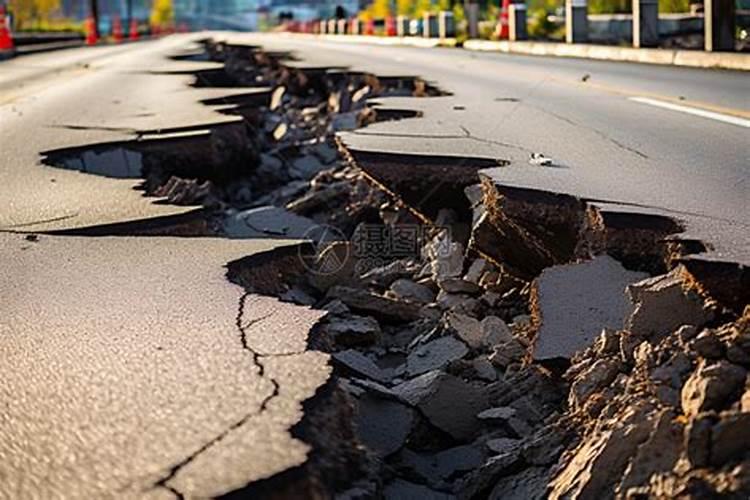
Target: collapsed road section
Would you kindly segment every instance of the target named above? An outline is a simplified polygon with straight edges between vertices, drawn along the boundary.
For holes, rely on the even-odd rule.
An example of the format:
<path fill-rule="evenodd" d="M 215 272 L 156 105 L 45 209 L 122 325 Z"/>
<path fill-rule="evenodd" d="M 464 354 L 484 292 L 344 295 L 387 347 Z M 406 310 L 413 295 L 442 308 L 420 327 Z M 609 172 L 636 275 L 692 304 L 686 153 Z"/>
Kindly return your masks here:
<path fill-rule="evenodd" d="M 209 57 L 224 66 L 195 75 L 201 87 L 258 86 L 258 90 L 223 102 L 224 112 L 243 117 L 229 135 L 219 128 L 192 138 L 189 130 L 162 131 L 153 139 L 145 132 L 134 141 L 46 152 L 46 164 L 94 173 L 142 177 L 144 193 L 163 202 L 203 207 L 188 218 L 64 231 L 74 243 L 94 234 L 220 236 L 270 242 L 250 255 L 220 253 L 200 267 L 214 279 L 216 259 L 222 259 L 233 290 L 234 347 L 244 355 L 242 365 L 266 386 L 254 392 L 251 413 L 235 418 L 166 469 L 155 470 L 145 484 L 177 496 L 227 496 L 263 498 L 583 498 L 746 497 L 750 490 L 750 462 L 745 444 L 750 436 L 750 312 L 747 308 L 747 271 L 741 266 L 705 264 L 698 273 L 689 256 L 705 250 L 705 242 L 671 238 L 683 230 L 678 220 L 636 213 L 610 212 L 568 195 L 505 186 L 485 171 L 508 164 L 504 159 L 374 152 L 353 148 L 335 134 L 386 119 L 418 119 L 419 113 L 376 102 L 389 96 L 436 97 L 447 93 L 416 77 L 386 78 L 339 69 L 293 67 L 285 55 L 246 45 L 206 41 L 204 49 L 179 55 L 181 59 Z M 265 417 L 273 421 L 272 435 L 286 437 L 281 446 L 266 435 Z M 231 372 L 240 362 L 227 358 L 219 363 Z M 318 361 L 330 358 L 332 375 Z"/>

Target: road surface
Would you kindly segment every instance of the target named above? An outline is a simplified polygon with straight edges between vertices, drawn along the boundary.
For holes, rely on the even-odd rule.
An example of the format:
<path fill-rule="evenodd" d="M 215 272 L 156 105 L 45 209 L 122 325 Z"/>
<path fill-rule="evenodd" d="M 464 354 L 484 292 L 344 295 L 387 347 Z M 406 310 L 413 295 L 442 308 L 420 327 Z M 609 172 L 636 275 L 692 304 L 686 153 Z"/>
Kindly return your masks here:
<path fill-rule="evenodd" d="M 167 236 L 90 238 L 33 233 L 75 229 L 159 218 L 195 209 L 158 203 L 133 189 L 141 180 L 104 177 L 40 165 L 40 153 L 57 148 L 136 139 L 140 132 L 195 125 L 206 126 L 240 120 L 198 103 L 202 99 L 235 93 L 239 89 L 191 89 L 189 75 L 154 74 L 153 70 L 178 71 L 187 67 L 216 67 L 214 63 L 178 63 L 166 58 L 189 41 L 173 38 L 156 42 L 34 55 L 0 64 L 0 170 L 1 174 L 0 255 L 4 267 L 0 286 L 0 401 L 0 498 L 102 498 L 111 496 L 144 498 L 207 497 L 229 492 L 305 463 L 309 446 L 291 436 L 288 430 L 302 419 L 301 407 L 329 378 L 327 355 L 305 351 L 309 330 L 322 313 L 249 294 L 226 279 L 226 263 L 294 242 L 279 240 L 232 240 L 212 237 L 180 238 Z M 267 333 L 270 325 L 285 332 L 283 344 Z"/>
<path fill-rule="evenodd" d="M 324 354 L 305 351 L 307 335 L 319 312 L 249 295 L 225 279 L 226 262 L 289 243 L 281 240 L 229 240 L 211 237 L 131 236 L 90 238 L 49 233 L 181 214 L 192 209 L 157 203 L 133 189 L 138 180 L 107 178 L 41 165 L 40 154 L 54 149 L 136 139 L 145 132 L 162 133 L 180 127 L 206 127 L 238 120 L 198 103 L 202 99 L 235 93 L 242 89 L 190 88 L 191 77 L 179 70 L 217 67 L 212 63 L 169 60 L 167 55 L 190 44 L 195 34 L 117 47 L 82 48 L 24 57 L 0 64 L 0 200 L 0 256 L 5 264 L 0 293 L 3 320 L 0 324 L 0 398 L 0 493 L 9 497 L 208 496 L 229 492 L 301 464 L 308 447 L 291 436 L 288 429 L 302 418 L 301 404 L 329 379 L 329 368 Z M 381 98 L 382 106 L 422 111 L 421 118 L 378 124 L 340 136 L 349 147 L 367 150 L 509 159 L 510 165 L 484 172 L 498 183 L 575 195 L 616 209 L 666 214 L 683 221 L 689 234 L 712 247 L 706 257 L 750 264 L 748 186 L 750 155 L 750 84 L 746 74 L 678 68 L 426 49 L 357 45 L 281 36 L 217 34 L 232 41 L 295 52 L 297 65 L 343 67 L 382 75 L 420 75 L 452 95 L 431 99 Z M 273 332 L 282 331 L 289 341 L 278 347 L 257 314 L 270 310 L 289 321 L 274 320 Z M 540 152 L 554 159 L 554 168 L 529 165 L 529 154 Z M 268 353 L 261 368 L 252 351 Z M 244 336 L 259 339 L 259 345 L 241 343 Z"/>
<path fill-rule="evenodd" d="M 682 237 L 706 242 L 711 250 L 701 257 L 750 265 L 750 205 L 747 201 L 750 184 L 750 79 L 746 73 L 584 60 L 470 52 L 452 49 L 430 49 L 342 43 L 295 37 L 236 34 L 225 37 L 232 43 L 256 44 L 272 50 L 292 50 L 304 66 L 344 66 L 381 75 L 419 75 L 453 95 L 431 99 L 381 98 L 384 107 L 415 109 L 423 112 L 423 118 L 376 124 L 341 136 L 349 147 L 362 150 L 498 158 L 512 161 L 510 165 L 484 172 L 503 185 L 569 194 L 598 203 L 608 210 L 653 213 L 677 219 L 687 228 Z M 533 151 L 552 158 L 556 168 L 532 168 L 527 160 Z M 680 106 L 682 110 L 668 109 L 665 105 Z"/>

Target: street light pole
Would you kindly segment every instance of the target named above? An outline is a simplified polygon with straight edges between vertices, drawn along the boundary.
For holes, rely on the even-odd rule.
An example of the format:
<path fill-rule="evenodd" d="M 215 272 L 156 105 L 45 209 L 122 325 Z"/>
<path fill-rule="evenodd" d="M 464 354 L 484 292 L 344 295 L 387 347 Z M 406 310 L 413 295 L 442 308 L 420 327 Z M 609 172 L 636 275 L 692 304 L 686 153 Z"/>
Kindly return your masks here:
<path fill-rule="evenodd" d="M 95 33 L 98 38 L 99 34 L 99 19 L 98 0 L 90 0 L 90 7 L 91 15 L 93 19 L 93 28 Z"/>

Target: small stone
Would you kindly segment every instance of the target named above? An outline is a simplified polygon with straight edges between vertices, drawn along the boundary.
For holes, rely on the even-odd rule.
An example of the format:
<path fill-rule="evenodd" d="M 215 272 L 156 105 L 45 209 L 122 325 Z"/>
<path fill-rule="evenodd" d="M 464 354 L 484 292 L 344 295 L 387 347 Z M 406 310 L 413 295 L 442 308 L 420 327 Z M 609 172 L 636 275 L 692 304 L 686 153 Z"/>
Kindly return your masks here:
<path fill-rule="evenodd" d="M 324 328 L 326 333 L 330 335 L 337 344 L 345 346 L 365 346 L 373 344 L 381 334 L 381 328 L 377 321 L 371 317 L 360 316 L 349 314 L 331 318 Z"/>
<path fill-rule="evenodd" d="M 331 298 L 337 298 L 352 309 L 366 312 L 375 316 L 390 320 L 401 321 L 412 321 L 420 318 L 420 304 L 401 301 L 396 300 L 361 289 L 342 286 L 335 286 L 329 290 L 328 295 Z"/>
<path fill-rule="evenodd" d="M 424 374 L 398 385 L 393 388 L 393 392 L 404 401 L 418 408 L 422 413 L 432 424 L 451 435 L 455 439 L 465 441 L 472 439 L 480 427 L 480 422 L 475 416 L 488 407 L 487 395 L 479 388 L 447 373 L 436 370 Z"/>
<path fill-rule="evenodd" d="M 711 359 L 717 359 L 723 357 L 724 353 L 724 347 L 722 343 L 711 330 L 704 330 L 690 343 L 690 347 L 701 356 Z"/>
<path fill-rule="evenodd" d="M 438 294 L 436 300 L 436 304 L 440 309 L 453 311 L 469 315 L 474 315 L 478 307 L 478 300 L 467 295 L 459 294 L 450 294 L 442 290 Z"/>
<path fill-rule="evenodd" d="M 423 303 L 431 303 L 435 298 L 435 292 L 427 286 L 418 284 L 411 280 L 405 279 L 398 279 L 390 285 L 390 291 L 392 295 L 401 300 Z"/>
<path fill-rule="evenodd" d="M 506 421 L 515 416 L 517 412 L 514 408 L 508 406 L 499 407 L 491 408 L 479 413 L 477 416 L 480 420 L 494 422 L 501 422 Z"/>
<path fill-rule="evenodd" d="M 447 278 L 441 281 L 438 281 L 438 286 L 447 293 L 466 294 L 478 294 L 482 289 L 474 283 L 458 278 L 451 278 Z"/>
<path fill-rule="evenodd" d="M 407 278 L 413 275 L 415 271 L 415 265 L 403 260 L 396 260 L 384 266 L 374 268 L 369 270 L 361 276 L 362 282 L 370 283 L 382 287 L 388 287 L 395 281 L 399 279 Z"/>
<path fill-rule="evenodd" d="M 336 149 L 324 142 L 321 142 L 311 147 L 310 148 L 310 152 L 316 156 L 322 163 L 328 165 L 334 162 L 338 157 L 338 153 Z"/>
<path fill-rule="evenodd" d="M 386 383 L 390 381 L 388 374 L 377 366 L 372 360 L 357 350 L 351 349 L 334 353 L 333 352 L 332 357 L 334 361 L 345 367 L 358 375 L 363 376 L 382 383 Z"/>
<path fill-rule="evenodd" d="M 284 86 L 279 86 L 274 89 L 271 96 L 269 107 L 270 110 L 273 111 L 277 109 L 281 106 L 282 100 L 286 90 Z"/>
<path fill-rule="evenodd" d="M 497 380 L 498 376 L 497 372 L 491 362 L 489 361 L 487 356 L 480 356 L 471 361 L 472 367 L 475 373 L 475 376 L 480 379 L 491 382 Z"/>
<path fill-rule="evenodd" d="M 386 457 L 394 453 L 403 447 L 416 421 L 416 416 L 413 409 L 398 402 L 382 398 L 369 394 L 364 394 L 358 398 L 355 424 L 358 430 L 357 434 L 362 443 L 381 457 Z"/>
<path fill-rule="evenodd" d="M 476 258 L 472 263 L 463 278 L 465 281 L 479 285 L 479 281 L 484 274 L 493 269 L 492 265 L 488 263 L 485 259 L 481 258 Z"/>
<path fill-rule="evenodd" d="M 410 353 L 407 359 L 407 374 L 411 376 L 417 375 L 446 366 L 449 362 L 463 358 L 469 351 L 465 344 L 451 336 L 444 336 L 418 346 L 415 350 Z"/>
<path fill-rule="evenodd" d="M 294 178 L 299 179 L 308 180 L 312 178 L 322 170 L 324 166 L 317 157 L 311 154 L 307 154 L 299 157 L 292 161 L 292 164 L 289 170 L 290 175 Z"/>
<path fill-rule="evenodd" d="M 733 460 L 741 457 L 747 453 L 750 440 L 750 413 L 733 413 L 729 414 L 722 414 L 719 422 L 714 425 L 711 435 L 711 444 L 710 461 L 712 466 L 719 467 Z"/>
<path fill-rule="evenodd" d="M 425 252 L 427 257 L 431 262 L 431 268 L 434 281 L 440 283 L 450 278 L 460 278 L 463 269 L 464 255 L 464 249 L 462 244 L 452 241 L 446 231 L 439 234 L 425 246 Z"/>
<path fill-rule="evenodd" d="M 332 314 L 342 315 L 350 312 L 349 308 L 341 301 L 339 299 L 335 299 L 328 302 L 322 306 L 322 309 L 327 311 Z"/>
<path fill-rule="evenodd" d="M 517 341 L 514 338 L 513 340 L 495 345 L 492 353 L 489 358 L 489 360 L 495 367 L 504 368 L 513 363 L 521 360 L 526 354 L 526 349 Z"/>
<path fill-rule="evenodd" d="M 571 386 L 569 394 L 569 404 L 575 408 L 579 408 L 583 406 L 590 395 L 602 389 L 613 381 L 619 372 L 620 366 L 619 360 L 612 358 L 599 359 L 577 377 Z"/>
<path fill-rule="evenodd" d="M 488 440 L 486 443 L 487 448 L 492 452 L 496 454 L 503 454 L 512 451 L 520 446 L 521 440 L 508 438 L 499 438 Z"/>
<path fill-rule="evenodd" d="M 611 330 L 603 329 L 596 341 L 595 345 L 595 349 L 597 356 L 601 357 L 619 353 L 619 336 L 618 332 Z"/>
<path fill-rule="evenodd" d="M 273 138 L 277 141 L 281 141 L 286 135 L 288 131 L 288 127 L 287 124 L 282 122 L 277 125 L 273 130 L 272 134 Z"/>

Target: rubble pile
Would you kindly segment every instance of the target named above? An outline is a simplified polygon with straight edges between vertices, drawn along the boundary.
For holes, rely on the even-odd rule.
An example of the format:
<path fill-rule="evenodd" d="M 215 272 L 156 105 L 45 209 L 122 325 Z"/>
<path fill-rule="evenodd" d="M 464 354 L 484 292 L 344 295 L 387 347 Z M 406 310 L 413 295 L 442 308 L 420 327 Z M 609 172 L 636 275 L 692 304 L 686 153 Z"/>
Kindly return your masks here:
<path fill-rule="evenodd" d="M 392 260 L 378 267 L 360 266 L 365 260 L 356 250 L 357 240 L 367 229 L 363 223 L 354 232 L 353 241 L 334 242 L 319 252 L 315 263 L 323 264 L 329 248 L 349 246 L 350 265 L 342 264 L 339 269 L 312 267 L 309 273 L 293 281 L 281 297 L 330 311 L 315 333 L 324 343 L 354 404 L 359 440 L 376 455 L 380 467 L 370 488 L 373 492 L 383 487 L 393 498 L 430 495 L 466 493 L 482 489 L 477 484 L 488 481 L 486 468 L 496 469 L 495 458 L 507 452 L 520 453 L 525 439 L 535 439 L 539 448 L 547 438 L 540 433 L 563 402 L 563 390 L 543 369 L 522 363 L 530 345 L 528 307 L 529 285 L 503 273 L 481 258 L 466 257 L 465 242 L 455 241 L 448 225 L 426 232 L 418 255 Z M 454 215 L 445 211 L 439 215 L 439 221 L 451 221 Z M 547 458 L 539 456 L 536 461 L 546 463 Z"/>
<path fill-rule="evenodd" d="M 372 74 L 349 72 L 335 69 L 305 68 L 298 69 L 285 64 L 288 55 L 269 53 L 255 48 L 241 47 L 207 41 L 206 49 L 211 59 L 225 63 L 220 76 L 197 75 L 197 81 L 204 85 L 223 85 L 257 87 L 267 91 L 248 95 L 246 105 L 239 96 L 231 100 L 231 107 L 222 111 L 243 116 L 247 138 L 243 138 L 242 161 L 233 163 L 231 176 L 220 175 L 226 168 L 192 172 L 194 178 L 184 178 L 184 167 L 175 167 L 174 161 L 152 160 L 145 168 L 147 193 L 166 197 L 169 202 L 179 204 L 202 204 L 218 210 L 238 210 L 266 206 L 286 207 L 290 211 L 318 222 L 332 222 L 351 233 L 358 222 L 377 219 L 377 208 L 383 200 L 382 194 L 363 180 L 361 172 L 342 160 L 334 141 L 335 132 L 363 127 L 373 122 L 416 116 L 412 113 L 380 108 L 366 101 L 376 97 L 406 96 L 425 97 L 441 95 L 441 91 L 416 77 L 380 78 Z M 233 149 L 229 144 L 211 145 L 216 148 Z M 210 104 L 222 104 L 213 99 Z"/>

